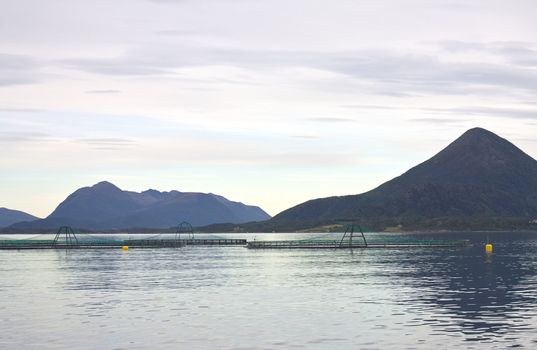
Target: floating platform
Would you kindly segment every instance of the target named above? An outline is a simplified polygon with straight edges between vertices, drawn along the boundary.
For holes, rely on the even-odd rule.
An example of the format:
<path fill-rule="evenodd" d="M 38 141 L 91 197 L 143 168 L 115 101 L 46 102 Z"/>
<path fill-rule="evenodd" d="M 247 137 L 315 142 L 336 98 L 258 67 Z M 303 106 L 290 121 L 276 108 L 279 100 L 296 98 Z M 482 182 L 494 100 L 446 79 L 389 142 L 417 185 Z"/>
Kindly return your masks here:
<path fill-rule="evenodd" d="M 216 246 L 214 245 L 223 246 L 247 246 L 247 239 L 186 239 L 181 241 L 186 245 L 205 246 Z"/>
<path fill-rule="evenodd" d="M 183 224 L 187 229 L 179 228 L 173 237 L 166 237 L 167 234 L 158 234 L 140 239 L 131 237 L 123 238 L 111 236 L 90 234 L 76 234 L 71 227 L 65 226 L 60 227 L 53 239 L 47 238 L 51 234 L 44 234 L 29 238 L 18 238 L 0 240 L 0 250 L 47 249 L 113 249 L 122 248 L 126 250 L 130 248 L 179 248 L 187 246 L 241 246 L 252 249 L 372 249 L 389 248 L 393 249 L 406 248 L 450 248 L 463 247 L 471 244 L 468 240 L 451 241 L 421 237 L 374 234 L 366 238 L 360 225 L 352 224 L 347 227 L 341 238 L 335 239 L 326 237 L 320 237 L 298 240 L 275 240 L 247 241 L 246 239 L 224 238 L 216 236 L 209 238 L 196 238 L 189 225 Z"/>
<path fill-rule="evenodd" d="M 46 241 L 14 240 L 4 240 L 0 241 L 0 250 L 18 250 L 41 249 L 118 249 L 126 246 L 130 248 L 180 248 L 186 246 L 246 246 L 248 240 L 244 239 L 184 239 L 180 240 L 168 239 L 140 239 L 120 240 L 114 241 L 110 240 L 96 241 L 81 241 L 69 243 L 59 242 L 54 243 L 52 240 Z"/>
<path fill-rule="evenodd" d="M 422 238 L 379 235 L 374 235 L 367 239 L 360 225 L 356 224 L 350 224 L 346 229 L 341 238 L 337 240 L 333 239 L 328 240 L 319 238 L 315 239 L 292 240 L 272 241 L 256 241 L 248 242 L 247 247 L 250 249 L 382 249 L 389 248 L 393 249 L 406 248 L 444 248 L 461 247 L 470 245 L 469 240 L 447 241 L 449 240 L 430 239 Z"/>
<path fill-rule="evenodd" d="M 427 241 L 419 242 L 396 242 L 374 243 L 362 244 L 364 243 L 342 244 L 338 241 L 318 241 L 313 240 L 309 241 L 253 241 L 247 243 L 247 248 L 252 249 L 376 249 L 389 248 L 393 249 L 404 248 L 451 248 L 468 246 L 470 245 L 469 241 L 447 242 L 431 242 Z"/>
<path fill-rule="evenodd" d="M 123 239 L 118 237 L 83 233 L 75 233 L 72 227 L 62 225 L 52 239 L 46 238 L 47 234 L 40 235 L 30 238 L 18 238 L 0 240 L 0 250 L 43 249 L 109 249 L 122 248 L 127 251 L 130 248 L 178 248 L 186 246 L 246 246 L 247 239 L 230 239 L 218 237 L 208 238 L 195 238 L 190 224 L 183 221 L 174 236 L 166 238 L 163 234 L 158 234 L 148 237 L 139 239 L 130 237 Z M 185 238 L 180 237 L 186 234 Z"/>
<path fill-rule="evenodd" d="M 341 238 L 337 240 L 333 239 L 329 240 L 325 239 L 284 240 L 280 241 L 256 241 L 248 242 L 247 248 L 252 249 L 380 249 L 391 248 L 389 249 L 410 248 L 452 248 L 468 246 L 471 244 L 468 240 L 453 241 L 410 237 L 405 237 L 373 235 L 371 240 L 366 238 L 360 224 L 349 224 Z"/>
<path fill-rule="evenodd" d="M 89 242 L 80 241 L 77 243 L 60 243 L 52 241 L 40 241 L 18 240 L 4 240 L 0 242 L 0 250 L 19 250 L 42 249 L 119 249 L 125 246 L 132 248 L 179 248 L 185 246 L 185 243 L 177 240 L 140 240 L 108 241 L 87 241 Z"/>

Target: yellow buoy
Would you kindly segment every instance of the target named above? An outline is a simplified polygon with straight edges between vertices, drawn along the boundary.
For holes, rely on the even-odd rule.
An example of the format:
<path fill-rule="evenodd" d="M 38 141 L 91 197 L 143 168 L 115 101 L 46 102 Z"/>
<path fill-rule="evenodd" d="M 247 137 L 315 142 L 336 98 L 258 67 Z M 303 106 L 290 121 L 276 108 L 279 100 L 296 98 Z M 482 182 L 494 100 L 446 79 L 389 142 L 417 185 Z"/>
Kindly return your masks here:
<path fill-rule="evenodd" d="M 129 247 L 127 246 L 122 246 L 122 250 L 127 251 L 129 250 Z"/>
<path fill-rule="evenodd" d="M 492 244 L 488 243 L 487 245 L 486 243 L 485 249 L 487 253 L 492 253 L 493 249 L 493 248 Z"/>

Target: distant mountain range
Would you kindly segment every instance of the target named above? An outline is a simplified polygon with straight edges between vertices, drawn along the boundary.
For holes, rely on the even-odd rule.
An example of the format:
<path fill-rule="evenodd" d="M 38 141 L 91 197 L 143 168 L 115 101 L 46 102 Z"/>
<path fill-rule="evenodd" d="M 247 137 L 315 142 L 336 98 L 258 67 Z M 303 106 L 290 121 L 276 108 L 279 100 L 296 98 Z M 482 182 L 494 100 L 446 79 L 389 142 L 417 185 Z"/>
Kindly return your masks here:
<path fill-rule="evenodd" d="M 529 223 L 537 218 L 537 161 L 506 140 L 484 129 L 476 128 L 469 130 L 433 157 L 393 179 L 366 193 L 355 195 L 314 199 L 284 211 L 272 218 L 260 208 L 230 201 L 218 195 L 201 193 L 163 192 L 148 190 L 141 193 L 124 191 L 107 181 L 75 191 L 46 218 L 37 220 L 32 216 L 21 218 L 28 221 L 9 226 L 12 230 L 53 229 L 63 225 L 92 230 L 116 230 L 140 228 L 165 229 L 176 225 L 182 221 L 190 222 L 194 226 L 206 226 L 205 231 L 229 231 L 235 229 L 238 223 L 245 231 L 292 231 L 320 227 L 331 227 L 350 222 L 357 222 L 375 230 L 456 229 L 536 228 Z M 0 212 L 0 223 L 20 221 L 20 216 L 15 219 Z"/>
<path fill-rule="evenodd" d="M 299 229 L 350 221 L 359 222 L 380 229 L 393 225 L 399 228 L 467 228 L 471 229 L 492 228 L 500 222 L 513 221 L 526 224 L 532 219 L 537 218 L 537 161 L 506 140 L 484 129 L 476 128 L 469 130 L 435 156 L 391 180 L 368 192 L 361 194 L 311 200 L 282 212 L 263 225 L 266 230 Z"/>
<path fill-rule="evenodd" d="M 60 226 L 65 225 L 87 230 L 116 230 L 142 228 L 164 229 L 174 227 L 184 220 L 194 226 L 200 226 L 218 223 L 243 223 L 253 221 L 260 221 L 270 219 L 269 215 L 257 206 L 251 206 L 236 202 L 230 201 L 223 197 L 213 194 L 174 191 L 168 192 L 161 192 L 151 189 L 140 193 L 122 190 L 111 183 L 104 181 L 90 187 L 85 187 L 77 190 L 66 198 L 47 218 L 38 220 L 14 224 L 10 228 L 15 230 L 26 229 L 54 229 Z"/>
<path fill-rule="evenodd" d="M 21 211 L 4 208 L 0 208 L 0 229 L 22 221 L 31 221 L 39 219 L 34 216 Z"/>

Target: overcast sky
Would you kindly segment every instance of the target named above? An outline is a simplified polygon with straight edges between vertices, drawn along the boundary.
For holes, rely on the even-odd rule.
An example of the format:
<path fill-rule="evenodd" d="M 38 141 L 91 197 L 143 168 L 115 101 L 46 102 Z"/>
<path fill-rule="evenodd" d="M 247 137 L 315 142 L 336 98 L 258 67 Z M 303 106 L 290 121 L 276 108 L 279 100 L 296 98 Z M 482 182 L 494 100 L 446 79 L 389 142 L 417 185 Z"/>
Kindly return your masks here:
<path fill-rule="evenodd" d="M 435 154 L 470 127 L 479 126 L 500 134 L 537 159 L 537 1 L 340 0 L 0 0 L 0 206 L 26 211 L 39 216 L 47 216 L 61 200 L 77 188 L 108 179 L 123 189 L 140 191 L 147 189 L 213 192 L 249 204 L 259 205 L 272 215 L 308 199 L 367 191 Z"/>

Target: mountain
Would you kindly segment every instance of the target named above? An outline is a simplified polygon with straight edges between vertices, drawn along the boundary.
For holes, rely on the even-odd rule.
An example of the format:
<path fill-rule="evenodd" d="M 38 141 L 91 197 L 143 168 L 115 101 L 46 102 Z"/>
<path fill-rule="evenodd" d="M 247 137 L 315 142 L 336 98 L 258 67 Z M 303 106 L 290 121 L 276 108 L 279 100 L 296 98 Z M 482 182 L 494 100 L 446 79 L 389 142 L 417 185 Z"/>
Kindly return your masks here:
<path fill-rule="evenodd" d="M 529 219 L 537 217 L 537 161 L 506 140 L 483 128 L 475 128 L 469 130 L 433 157 L 393 179 L 368 192 L 361 194 L 311 200 L 284 211 L 268 222 L 274 227 L 284 227 L 296 229 L 349 221 L 363 222 L 381 230 L 389 225 L 448 228 L 456 224 L 462 228 L 468 227 L 491 226 L 486 223 L 515 219 L 527 223 Z"/>
<path fill-rule="evenodd" d="M 223 197 L 213 194 L 172 191 L 168 192 L 162 192 L 152 189 L 140 193 L 122 190 L 111 183 L 105 181 L 92 186 L 79 189 L 70 195 L 45 219 L 27 223 L 20 223 L 13 226 L 14 229 L 50 229 L 65 225 L 92 230 L 117 230 L 133 228 L 146 228 L 163 229 L 178 225 L 181 221 L 186 221 L 195 226 L 207 225 L 217 223 L 240 223 L 266 220 L 270 218 L 268 214 L 258 207 L 230 201 Z"/>
<path fill-rule="evenodd" d="M 4 208 L 0 208 L 0 228 L 6 227 L 18 222 L 29 221 L 37 220 L 39 218 L 36 217 L 21 211 Z"/>

